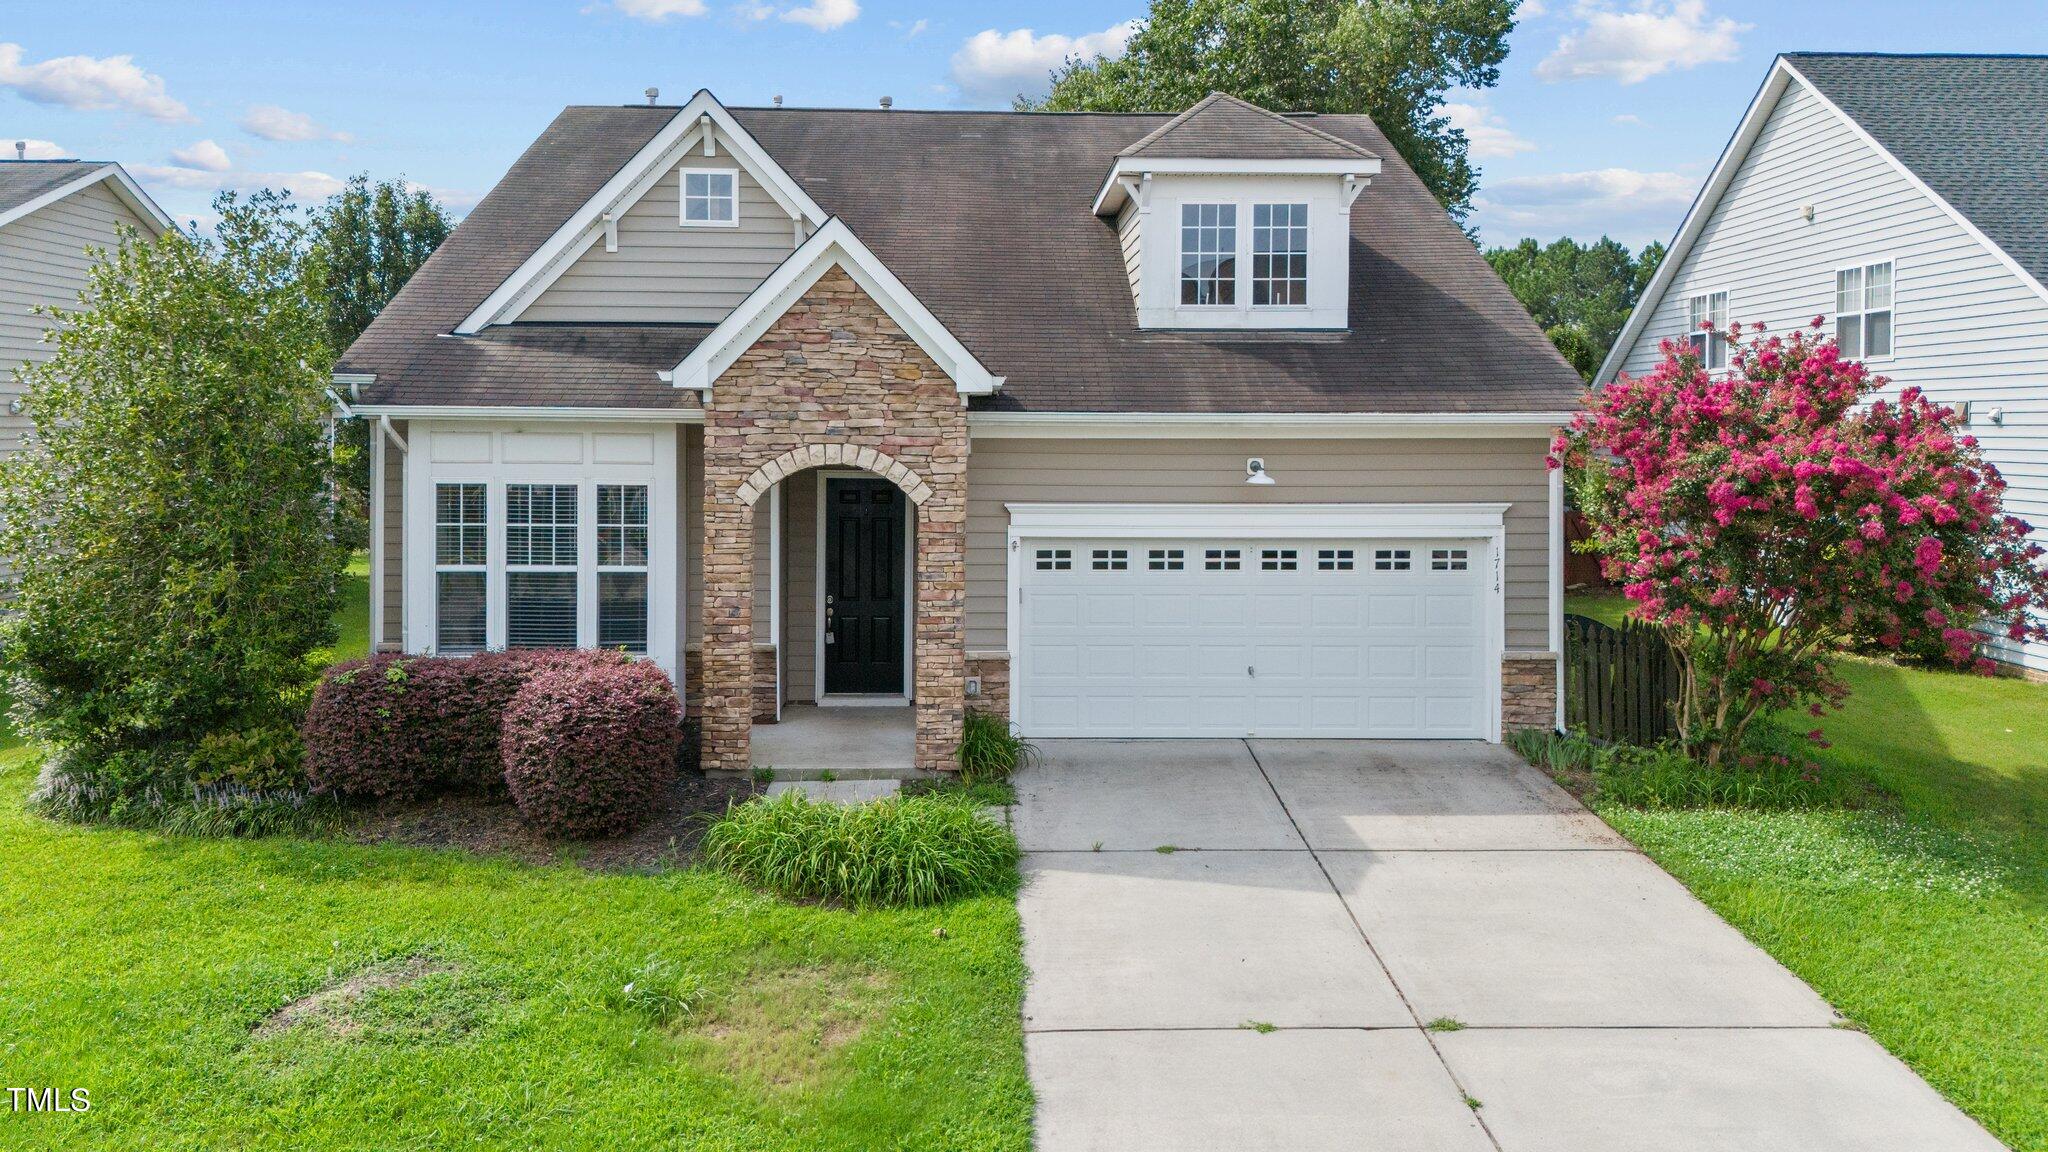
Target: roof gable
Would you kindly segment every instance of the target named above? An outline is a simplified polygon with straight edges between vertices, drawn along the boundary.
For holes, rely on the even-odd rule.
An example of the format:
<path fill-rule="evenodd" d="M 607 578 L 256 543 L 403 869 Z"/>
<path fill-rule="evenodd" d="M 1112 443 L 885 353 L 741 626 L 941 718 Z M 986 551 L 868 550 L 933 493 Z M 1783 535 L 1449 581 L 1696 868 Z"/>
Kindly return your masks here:
<path fill-rule="evenodd" d="M 0 162 L 0 227 L 13 222 L 86 188 L 104 182 L 132 212 L 159 232 L 173 228 L 173 222 L 116 162 L 15 160 Z"/>
<path fill-rule="evenodd" d="M 1226 93 L 1213 93 L 1118 153 L 1121 158 L 1271 160 L 1337 160 L 1376 159 L 1372 152 L 1357 144 L 1326 133 L 1299 119 L 1270 112 Z"/>

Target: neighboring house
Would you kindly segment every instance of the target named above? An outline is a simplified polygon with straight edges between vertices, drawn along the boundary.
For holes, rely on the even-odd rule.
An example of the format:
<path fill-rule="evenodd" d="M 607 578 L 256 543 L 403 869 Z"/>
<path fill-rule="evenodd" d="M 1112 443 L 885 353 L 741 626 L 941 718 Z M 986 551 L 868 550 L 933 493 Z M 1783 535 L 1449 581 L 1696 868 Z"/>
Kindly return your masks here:
<path fill-rule="evenodd" d="M 1662 339 L 1696 336 L 1699 323 L 1760 322 L 1781 333 L 1822 316 L 1845 350 L 1900 386 L 1916 385 L 1937 400 L 1964 407 L 1969 431 L 2007 480 L 2006 509 L 2034 524 L 2048 544 L 2048 186 L 2048 57 L 1793 53 L 1778 57 L 1595 382 L 1653 368 Z M 2048 644 L 2015 645 L 2000 637 L 1987 645 L 1993 657 L 2048 675 Z M 1726 347 L 1716 347 L 1710 368 L 1725 361 Z"/>
<path fill-rule="evenodd" d="M 29 422 L 17 412 L 21 387 L 16 374 L 21 365 L 47 359 L 52 352 L 42 340 L 57 319 L 32 311 L 38 304 L 76 311 L 94 249 L 115 249 L 123 225 L 152 238 L 173 224 L 117 163 L 71 160 L 0 160 L 0 453 L 15 451 Z"/>
<path fill-rule="evenodd" d="M 1544 466 L 1548 436 L 1574 406 L 1580 380 L 1365 116 L 1284 117 L 1214 96 L 1179 116 L 726 108 L 704 92 L 684 106 L 573 107 L 562 113 L 348 351 L 334 378 L 357 411 L 373 420 L 373 615 L 379 647 L 421 653 L 555 645 L 624 646 L 680 676 L 711 768 L 747 768 L 751 722 L 775 720 L 785 704 L 913 704 L 919 768 L 948 767 L 966 705 L 1007 712 L 1026 735 L 1498 738 L 1504 728 L 1554 724 L 1560 625 L 1560 489 Z"/>

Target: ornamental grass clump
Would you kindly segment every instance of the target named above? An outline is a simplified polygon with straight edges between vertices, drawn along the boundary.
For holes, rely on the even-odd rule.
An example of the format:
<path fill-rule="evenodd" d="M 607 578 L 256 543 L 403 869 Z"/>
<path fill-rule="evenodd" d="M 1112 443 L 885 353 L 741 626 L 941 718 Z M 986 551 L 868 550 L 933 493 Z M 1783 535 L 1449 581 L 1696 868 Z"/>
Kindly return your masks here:
<path fill-rule="evenodd" d="M 758 799 L 733 807 L 710 827 L 701 843 L 705 862 L 746 882 L 789 898 L 824 900 L 855 906 L 927 906 L 981 893 L 1008 891 L 1015 884 L 1019 851 L 1010 830 L 979 814 L 971 804 L 941 795 L 894 797 L 856 805 L 813 800 L 794 790 L 772 799 Z"/>
<path fill-rule="evenodd" d="M 992 714 L 969 710 L 964 717 L 962 736 L 956 755 L 961 782 L 969 785 L 1006 781 L 1015 770 L 1028 764 L 1036 755 L 1035 747 L 1017 735 L 1005 719 Z"/>

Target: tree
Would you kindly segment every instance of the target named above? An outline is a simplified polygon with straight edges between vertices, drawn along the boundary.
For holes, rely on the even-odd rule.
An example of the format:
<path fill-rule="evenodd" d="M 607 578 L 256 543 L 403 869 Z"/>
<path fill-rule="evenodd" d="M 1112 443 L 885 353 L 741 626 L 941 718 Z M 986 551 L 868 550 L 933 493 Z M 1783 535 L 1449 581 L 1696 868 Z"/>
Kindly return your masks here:
<path fill-rule="evenodd" d="M 1441 111 L 1449 88 L 1481 89 L 1497 84 L 1519 0 L 1153 0 L 1148 17 L 1127 43 L 1121 57 L 1072 58 L 1053 73 L 1053 88 L 1041 102 L 1018 98 L 1018 108 L 1066 111 L 1180 112 L 1213 91 L 1225 92 L 1272 110 L 1368 114 L 1455 220 L 1465 221 L 1477 183 L 1466 138 Z"/>
<path fill-rule="evenodd" d="M 350 177 L 345 189 L 311 212 L 309 267 L 316 268 L 326 287 L 322 310 L 325 342 L 332 357 L 340 357 L 448 235 L 452 222 L 431 193 L 393 181 L 370 182 L 365 173 Z M 337 446 L 344 540 L 360 546 L 366 539 L 369 473 L 366 422 L 349 420 L 340 430 Z"/>
<path fill-rule="evenodd" d="M 304 230 L 283 195 L 263 191 L 243 201 L 227 193 L 214 202 L 221 220 L 212 239 L 173 230 L 152 242 L 132 233 L 91 267 L 80 305 L 52 335 L 53 357 L 24 370 L 24 409 L 34 428 L 22 451 L 0 463 L 0 541 L 14 595 L 0 644 L 26 731 L 60 749 L 68 774 L 128 797 L 190 779 L 196 759 L 238 741 L 254 755 L 290 740 L 296 704 L 310 684 L 309 652 L 332 641 L 344 554 L 332 537 L 328 499 L 329 459 L 324 436 L 328 366 L 319 277 L 304 261 Z"/>
<path fill-rule="evenodd" d="M 1665 246 L 1654 241 L 1633 258 L 1626 248 L 1605 236 L 1588 246 L 1563 237 L 1544 247 L 1529 238 L 1512 247 L 1487 250 L 1486 258 L 1569 362 L 1589 381 L 1607 355 L 1662 259 Z"/>
<path fill-rule="evenodd" d="M 1786 337 L 1707 332 L 1731 344 L 1731 372 L 1706 373 L 1691 343 L 1665 342 L 1661 365 L 1641 379 L 1623 375 L 1596 393 L 1554 446 L 1552 464 L 1565 467 L 1607 576 L 1622 584 L 1636 615 L 1660 626 L 1680 657 L 1682 690 L 1676 721 L 1685 745 L 1712 766 L 1737 749 L 1759 715 L 1805 705 L 1817 717 L 1847 693 L 1833 670 L 1832 653 L 1845 641 L 1872 635 L 1890 650 L 1932 638 L 1957 666 L 1993 667 L 1975 656 L 1975 622 L 1996 619 L 2014 641 L 2048 636 L 2036 613 L 2048 604 L 2048 575 L 2026 523 L 2001 511 L 2004 481 L 1957 425 L 1957 414 L 1909 387 L 1894 399 L 1876 399 L 1889 382 L 1841 356 L 1832 340 L 1803 332 Z"/>

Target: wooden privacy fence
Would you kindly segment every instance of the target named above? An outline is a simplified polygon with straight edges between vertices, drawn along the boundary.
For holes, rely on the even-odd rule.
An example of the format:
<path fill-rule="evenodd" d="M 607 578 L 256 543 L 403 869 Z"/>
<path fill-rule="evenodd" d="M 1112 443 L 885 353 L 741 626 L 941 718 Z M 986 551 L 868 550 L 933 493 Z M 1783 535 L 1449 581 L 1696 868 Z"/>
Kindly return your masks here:
<path fill-rule="evenodd" d="M 1582 730 L 1593 739 L 1643 745 L 1677 737 L 1673 711 L 1680 691 L 1680 671 L 1677 659 L 1656 628 L 1628 620 L 1618 629 L 1587 617 L 1566 614 L 1564 667 L 1567 729 Z"/>

